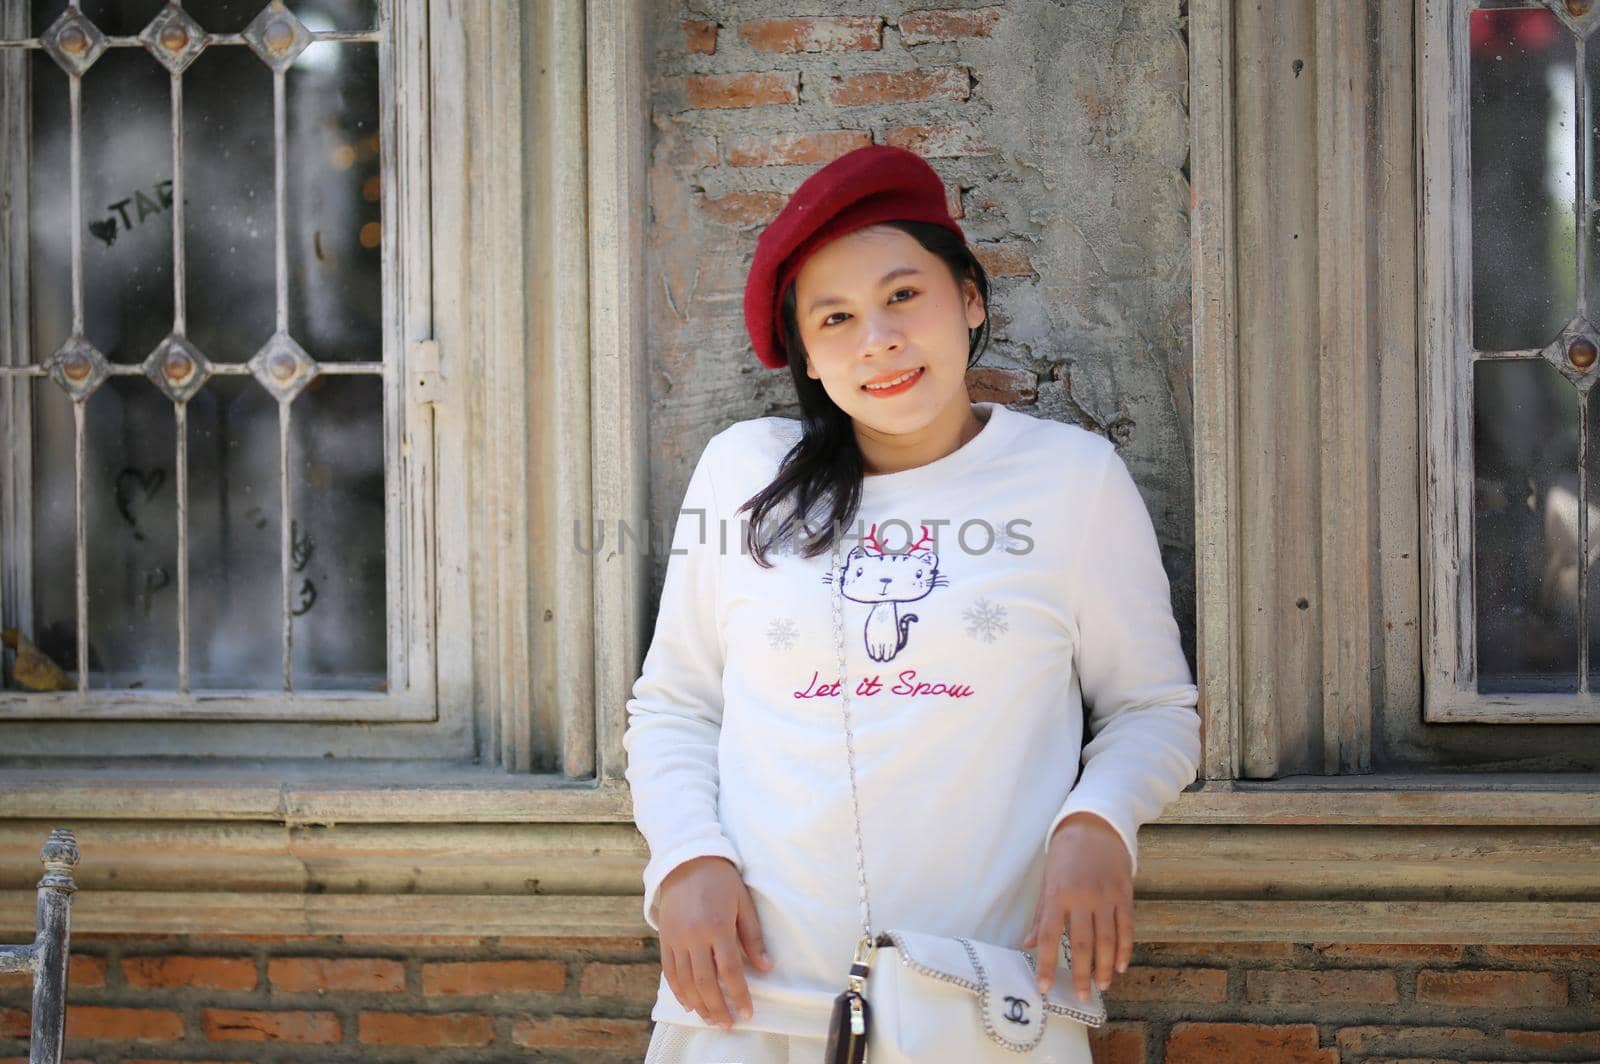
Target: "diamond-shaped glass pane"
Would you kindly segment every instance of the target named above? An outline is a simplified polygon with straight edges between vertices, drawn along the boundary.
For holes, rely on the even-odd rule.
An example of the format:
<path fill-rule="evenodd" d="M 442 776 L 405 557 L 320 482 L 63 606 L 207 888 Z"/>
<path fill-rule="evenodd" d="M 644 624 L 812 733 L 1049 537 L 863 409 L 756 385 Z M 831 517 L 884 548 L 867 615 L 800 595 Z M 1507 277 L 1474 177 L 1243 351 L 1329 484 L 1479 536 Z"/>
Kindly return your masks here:
<path fill-rule="evenodd" d="M 1600 22 L 1600 4 L 1593 0 L 1547 0 L 1548 6 L 1582 37 L 1593 31 L 1597 22 Z"/>
<path fill-rule="evenodd" d="M 181 74 L 206 46 L 208 39 L 204 30 L 182 8 L 169 4 L 143 30 L 139 38 L 147 50 L 174 74 Z"/>
<path fill-rule="evenodd" d="M 242 34 L 245 41 L 269 67 L 276 71 L 285 70 L 315 38 L 307 28 L 280 0 L 273 0 L 251 23 Z"/>
<path fill-rule="evenodd" d="M 251 373 L 273 394 L 285 401 L 292 399 L 316 375 L 318 368 L 314 360 L 287 334 L 277 333 L 248 362 Z"/>
<path fill-rule="evenodd" d="M 1586 391 L 1593 384 L 1597 358 L 1600 353 L 1600 335 L 1584 317 L 1576 316 L 1568 323 L 1557 338 L 1540 350 L 1539 355 L 1582 391 Z"/>
<path fill-rule="evenodd" d="M 88 18 L 73 8 L 68 8 L 40 38 L 47 53 L 70 75 L 82 75 L 107 48 L 107 38 Z"/>
<path fill-rule="evenodd" d="M 46 367 L 52 379 L 76 399 L 85 398 L 101 384 L 108 372 L 107 359 L 82 335 L 73 335 L 48 359 Z"/>
<path fill-rule="evenodd" d="M 187 401 L 203 386 L 210 373 L 210 364 L 200 351 L 184 337 L 174 334 L 167 336 L 142 365 L 146 375 L 166 394 L 175 401 Z"/>

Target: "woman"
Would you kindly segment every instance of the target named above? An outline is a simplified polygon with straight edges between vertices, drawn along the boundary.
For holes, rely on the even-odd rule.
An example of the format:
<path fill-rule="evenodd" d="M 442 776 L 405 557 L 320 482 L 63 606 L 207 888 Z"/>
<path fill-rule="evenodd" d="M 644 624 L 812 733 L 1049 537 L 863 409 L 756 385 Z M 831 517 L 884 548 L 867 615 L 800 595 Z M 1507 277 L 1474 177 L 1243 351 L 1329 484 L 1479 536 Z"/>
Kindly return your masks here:
<path fill-rule="evenodd" d="M 761 363 L 791 369 L 802 418 L 758 418 L 731 425 L 707 443 L 687 487 L 652 642 L 629 704 L 625 739 L 635 815 L 652 853 L 644 874 L 646 920 L 660 933 L 663 973 L 648 1061 L 820 1061 L 831 1011 L 859 937 L 856 836 L 837 677 L 831 590 L 841 587 L 861 836 L 875 924 L 1036 949 L 1042 988 L 1056 977 L 1056 944 L 1066 930 L 1080 999 L 1130 963 L 1136 832 L 1194 779 L 1200 754 L 1197 692 L 1181 646 L 1151 521 L 1125 465 L 1107 440 L 1086 430 L 970 400 L 964 375 L 987 341 L 987 278 L 946 207 L 940 177 L 913 152 L 873 145 L 842 156 L 807 178 L 760 238 L 745 292 L 746 323 Z M 834 536 L 845 562 L 834 571 Z"/>

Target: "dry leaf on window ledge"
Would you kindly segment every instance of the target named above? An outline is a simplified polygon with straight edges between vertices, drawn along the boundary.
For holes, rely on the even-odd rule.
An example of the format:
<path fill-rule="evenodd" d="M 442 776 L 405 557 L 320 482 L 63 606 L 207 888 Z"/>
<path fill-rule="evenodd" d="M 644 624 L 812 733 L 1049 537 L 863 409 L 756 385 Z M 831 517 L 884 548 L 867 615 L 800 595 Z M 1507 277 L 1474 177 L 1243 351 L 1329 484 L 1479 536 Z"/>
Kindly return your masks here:
<path fill-rule="evenodd" d="M 35 646 L 16 628 L 7 628 L 0 632 L 0 642 L 17 652 L 13 671 L 17 681 L 24 688 L 35 691 L 70 691 L 76 687 L 65 671 Z"/>

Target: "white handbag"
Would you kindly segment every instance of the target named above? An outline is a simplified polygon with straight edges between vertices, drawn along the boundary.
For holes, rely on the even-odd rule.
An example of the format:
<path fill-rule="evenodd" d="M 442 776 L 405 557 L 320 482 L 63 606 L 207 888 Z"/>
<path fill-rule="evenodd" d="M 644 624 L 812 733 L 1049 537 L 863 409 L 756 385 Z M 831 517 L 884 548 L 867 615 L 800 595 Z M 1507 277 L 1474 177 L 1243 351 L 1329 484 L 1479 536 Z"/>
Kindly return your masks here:
<path fill-rule="evenodd" d="M 1029 1061 L 1038 1064 L 1089 1064 L 1086 1027 L 1103 1025 L 1107 1015 L 1099 988 L 1091 982 L 1089 1003 L 1078 1002 L 1070 987 L 1071 958 L 1066 934 L 1061 937 L 1057 976 L 1047 996 L 1039 993 L 1032 952 L 964 938 L 901 930 L 872 931 L 865 870 L 845 662 L 840 535 L 835 531 L 832 556 L 833 623 L 857 848 L 858 883 L 863 927 L 844 991 L 835 999 L 824 1064 L 936 1064 L 940 1062 Z"/>

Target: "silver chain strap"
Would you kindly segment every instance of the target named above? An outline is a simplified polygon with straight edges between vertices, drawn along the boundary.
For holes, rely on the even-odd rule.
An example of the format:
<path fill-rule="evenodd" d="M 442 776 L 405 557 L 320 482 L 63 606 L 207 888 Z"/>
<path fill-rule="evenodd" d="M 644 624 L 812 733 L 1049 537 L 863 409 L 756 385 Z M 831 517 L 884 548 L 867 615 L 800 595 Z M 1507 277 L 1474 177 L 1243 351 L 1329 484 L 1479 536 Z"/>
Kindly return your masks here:
<path fill-rule="evenodd" d="M 865 868 L 860 809 L 856 783 L 855 756 L 848 691 L 846 685 L 846 668 L 842 588 L 844 573 L 841 562 L 839 543 L 842 536 L 840 528 L 835 527 L 832 545 L 832 612 L 838 671 L 838 683 L 845 734 L 847 758 L 850 776 L 852 809 L 854 822 L 863 938 L 868 941 L 873 938 Z"/>

